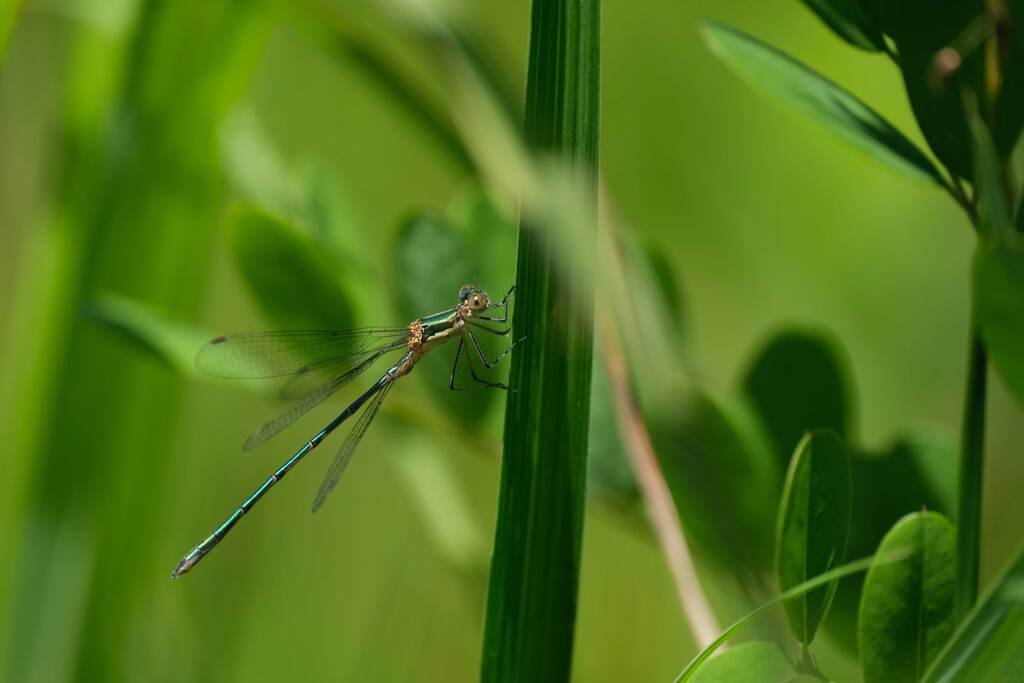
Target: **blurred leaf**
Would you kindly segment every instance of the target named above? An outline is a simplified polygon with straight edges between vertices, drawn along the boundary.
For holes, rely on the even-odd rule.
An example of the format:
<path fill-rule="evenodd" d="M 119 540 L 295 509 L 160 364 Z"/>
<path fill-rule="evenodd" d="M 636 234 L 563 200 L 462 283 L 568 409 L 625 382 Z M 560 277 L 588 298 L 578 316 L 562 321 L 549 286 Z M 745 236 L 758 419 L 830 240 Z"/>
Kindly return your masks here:
<path fill-rule="evenodd" d="M 664 305 L 659 307 L 659 312 L 668 317 L 672 324 L 669 329 L 676 334 L 673 342 L 682 345 L 686 343 L 689 332 L 686 307 L 681 293 L 676 271 L 667 259 L 665 251 L 648 244 L 641 250 L 639 267 L 645 268 L 654 287 L 648 290 L 660 294 Z"/>
<path fill-rule="evenodd" d="M 884 536 L 895 523 L 907 514 L 924 509 L 937 511 L 948 515 L 955 512 L 957 457 L 955 440 L 952 434 L 919 428 L 902 437 L 885 452 L 878 455 L 853 452 L 850 459 L 853 497 L 850 535 L 848 541 L 847 556 L 859 557 L 868 555 L 876 549 Z M 840 582 L 831 610 L 831 615 L 825 626 L 827 631 L 850 651 L 857 651 L 857 618 L 863 581 L 863 576 L 853 576 Z"/>
<path fill-rule="evenodd" d="M 858 639 L 865 683 L 916 683 L 950 636 L 954 626 L 955 530 L 946 518 L 934 511 L 909 514 L 898 522 L 883 539 L 878 552 L 881 556 L 902 551 L 910 554 L 901 562 L 872 566 L 865 579 L 859 612 Z"/>
<path fill-rule="evenodd" d="M 904 0 L 898 3 L 887 0 L 859 0 L 861 5 L 882 31 L 894 40 L 899 56 L 898 61 L 911 105 L 920 127 L 933 151 L 953 172 L 962 177 L 971 178 L 971 157 L 968 130 L 963 108 L 962 95 L 964 88 L 981 94 L 984 47 L 973 48 L 954 73 L 939 83 L 935 71 L 935 54 L 948 45 L 982 15 L 984 8 L 982 0 L 937 3 L 930 0 Z"/>
<path fill-rule="evenodd" d="M 779 511 L 776 544 L 776 567 L 780 588 L 783 592 L 833 568 L 843 561 L 850 528 L 851 500 L 850 464 L 841 439 L 831 430 L 818 430 L 805 436 L 796 449 L 786 479 Z M 838 580 L 786 603 L 785 608 L 790 627 L 798 641 L 806 645 L 812 642 L 818 627 L 827 614 L 838 584 Z"/>
<path fill-rule="evenodd" d="M 772 441 L 781 466 L 785 467 L 793 450 L 806 432 L 820 428 L 829 428 L 848 440 L 851 419 L 850 392 L 846 367 L 839 342 L 829 335 L 814 331 L 786 330 L 775 335 L 758 353 L 747 372 L 742 384 L 744 394 L 756 411 Z"/>
<path fill-rule="evenodd" d="M 258 204 L 282 216 L 292 216 L 298 208 L 298 188 L 290 169 L 268 137 L 254 111 L 248 107 L 238 107 L 228 114 L 220 127 L 219 136 L 225 172 L 235 191 L 251 203 Z"/>
<path fill-rule="evenodd" d="M 640 492 L 632 464 L 621 435 L 617 413 L 605 364 L 595 361 L 592 375 L 589 431 L 588 442 L 589 446 L 588 469 L 588 493 L 598 495 L 618 503 L 626 503 L 638 500 Z M 595 340 L 595 357 L 601 358 L 600 340 Z"/>
<path fill-rule="evenodd" d="M 861 8 L 857 0 L 802 0 L 807 7 L 812 11 L 830 28 L 841 38 L 856 47 L 871 51 L 885 50 L 884 38 Z"/>
<path fill-rule="evenodd" d="M 923 678 L 923 683 L 962 683 L 1016 681 L 1024 680 L 1024 551 L 1018 551 L 1017 558 L 997 581 L 943 649 Z"/>
<path fill-rule="evenodd" d="M 738 417 L 705 394 L 695 391 L 691 397 L 660 403 L 651 409 L 647 419 L 655 450 L 678 513 L 689 536 L 712 555 L 715 560 L 731 567 L 741 575 L 770 567 L 774 512 L 780 487 L 781 471 L 762 444 L 746 429 L 742 429 Z"/>
<path fill-rule="evenodd" d="M 0 0 L 0 70 L 2 70 L 4 59 L 8 45 L 22 5 L 22 0 Z"/>
<path fill-rule="evenodd" d="M 1019 236 L 1014 235 L 990 244 L 980 244 L 975 258 L 973 280 L 974 312 L 987 348 L 988 353 L 1007 387 L 1019 400 L 1024 401 L 1024 247 Z"/>
<path fill-rule="evenodd" d="M 339 284 L 328 258 L 311 238 L 270 213 L 251 206 L 240 206 L 233 211 L 228 222 L 229 243 L 238 267 L 256 301 L 274 326 L 283 329 L 327 329 L 342 330 L 352 327 L 353 318 L 348 297 Z"/>
<path fill-rule="evenodd" d="M 797 674 L 788 655 L 776 643 L 759 641 L 741 644 L 709 660 L 691 679 L 695 683 L 787 683 L 803 680 Z"/>
<path fill-rule="evenodd" d="M 446 214 L 453 224 L 462 228 L 470 247 L 474 269 L 472 280 L 496 297 L 514 284 L 517 243 L 517 233 L 514 220 L 504 208 L 497 205 L 487 193 L 478 186 L 473 185 L 460 196 Z"/>
<path fill-rule="evenodd" d="M 212 335 L 189 325 L 173 320 L 154 310 L 149 305 L 124 297 L 112 294 L 98 296 L 89 309 L 91 315 L 121 333 L 128 339 L 141 345 L 169 366 L 186 377 L 207 377 L 197 370 L 195 360 L 197 351 Z"/>
<path fill-rule="evenodd" d="M 448 222 L 435 214 L 423 213 L 410 218 L 400 227 L 393 253 L 393 271 L 399 315 L 406 321 L 412 321 L 456 305 L 460 288 L 471 281 L 475 269 L 465 237 Z M 425 374 L 433 396 L 445 403 L 470 428 L 480 427 L 482 415 L 498 390 L 490 389 L 451 391 L 449 386 L 458 340 L 445 345 L 446 352 L 434 352 L 417 366 L 417 371 Z M 459 358 L 459 371 L 455 379 L 458 386 L 473 386 L 465 356 Z M 486 352 L 496 344 L 487 333 L 476 335 Z M 492 377 L 493 373 L 482 367 L 477 358 L 474 367 L 481 377 Z M 498 344 L 505 343 L 504 339 L 495 338 Z"/>
<path fill-rule="evenodd" d="M 716 22 L 706 22 L 704 26 L 706 39 L 713 52 L 747 79 L 752 86 L 780 98 L 798 111 L 817 121 L 846 141 L 861 149 L 882 163 L 913 176 L 927 178 L 945 188 L 943 177 L 929 159 L 905 136 L 859 99 L 779 50 L 735 29 Z"/>

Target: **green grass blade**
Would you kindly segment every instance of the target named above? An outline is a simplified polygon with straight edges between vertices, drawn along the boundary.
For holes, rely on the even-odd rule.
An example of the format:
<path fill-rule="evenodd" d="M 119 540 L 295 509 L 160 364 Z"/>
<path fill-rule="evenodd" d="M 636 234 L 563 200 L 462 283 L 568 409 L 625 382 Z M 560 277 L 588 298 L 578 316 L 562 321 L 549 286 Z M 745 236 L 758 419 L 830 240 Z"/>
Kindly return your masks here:
<path fill-rule="evenodd" d="M 922 683 L 966 683 L 972 681 L 1008 681 L 1024 679 L 1024 546 L 1015 560 L 957 631 L 922 679 Z"/>
<path fill-rule="evenodd" d="M 592 308 L 590 291 L 580 291 L 557 272 L 548 245 L 535 230 L 520 228 L 514 336 L 527 338 L 513 356 L 505 428 L 505 441 L 497 524 L 488 595 L 481 676 L 484 681 L 567 681 L 571 666 L 583 521 L 592 353 Z M 587 177 L 595 217 L 598 154 L 600 71 L 600 1 L 534 0 L 525 117 L 526 140 L 535 148 L 554 151 L 568 159 Z"/>
<path fill-rule="evenodd" d="M 886 165 L 914 176 L 927 178 L 946 189 L 946 183 L 932 162 L 901 132 L 858 98 L 781 51 L 733 28 L 716 22 L 707 22 L 704 27 L 709 45 L 714 52 L 750 82 L 752 86 L 780 99 L 798 111 L 817 121 L 840 137 Z"/>

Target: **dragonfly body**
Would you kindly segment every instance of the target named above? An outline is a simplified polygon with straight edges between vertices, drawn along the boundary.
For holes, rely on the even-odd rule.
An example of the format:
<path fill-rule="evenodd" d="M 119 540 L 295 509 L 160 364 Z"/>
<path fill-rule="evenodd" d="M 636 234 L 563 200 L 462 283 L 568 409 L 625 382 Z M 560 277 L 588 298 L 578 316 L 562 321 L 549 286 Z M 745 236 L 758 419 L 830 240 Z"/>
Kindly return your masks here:
<path fill-rule="evenodd" d="M 467 387 L 455 387 L 455 373 L 466 339 L 471 339 L 481 361 L 489 368 L 512 349 L 513 343 L 494 361 L 487 361 L 471 329 L 479 329 L 502 336 L 508 335 L 510 328 L 499 330 L 479 325 L 479 320 L 506 323 L 508 319 L 508 301 L 514 286 L 499 304 L 492 304 L 486 295 L 470 284 L 460 290 L 460 305 L 414 321 L 405 328 L 375 328 L 347 333 L 333 332 L 262 333 L 215 338 L 201 350 L 196 363 L 211 366 L 210 374 L 225 377 L 264 377 L 290 374 L 301 377 L 337 366 L 339 375 L 308 395 L 296 407 L 258 430 L 246 444 L 246 449 L 262 443 L 360 374 L 387 352 L 405 351 L 379 379 L 307 442 L 257 488 L 228 518 L 179 562 L 172 574 L 172 579 L 186 573 L 217 545 L 249 510 L 302 459 L 311 452 L 337 428 L 369 403 L 339 451 L 318 492 L 313 505 L 314 512 L 333 489 L 393 383 L 410 372 L 427 352 L 453 339 L 460 341 L 449 388 L 456 391 Z M 272 359 L 253 371 L 248 359 L 232 351 L 222 352 L 234 342 L 234 347 L 264 347 Z M 294 348 L 307 347 L 315 359 L 296 366 L 284 360 L 288 344 L 276 347 L 283 339 Z M 479 379 L 467 355 L 472 377 L 483 386 L 507 388 L 500 384 Z M 382 346 L 368 348 L 365 339 L 388 338 Z M 505 308 L 502 318 L 483 315 L 499 306 Z M 229 361 L 226 368 L 215 366 L 218 358 Z"/>

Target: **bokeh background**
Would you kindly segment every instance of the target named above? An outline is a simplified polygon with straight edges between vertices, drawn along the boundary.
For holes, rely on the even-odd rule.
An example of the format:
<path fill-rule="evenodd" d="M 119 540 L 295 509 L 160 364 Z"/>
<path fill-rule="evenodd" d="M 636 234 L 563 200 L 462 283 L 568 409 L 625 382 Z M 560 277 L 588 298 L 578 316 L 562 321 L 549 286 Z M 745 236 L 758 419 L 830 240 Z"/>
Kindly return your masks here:
<path fill-rule="evenodd" d="M 231 206 L 241 198 L 289 211 L 260 193 L 282 168 L 296 185 L 326 184 L 351 271 L 339 275 L 366 325 L 403 323 L 412 291 L 432 291 L 429 268 L 406 267 L 398 245 L 426 214 L 467 226 L 472 258 L 439 252 L 436 276 L 445 283 L 485 276 L 492 295 L 504 290 L 514 264 L 508 203 L 478 211 L 481 192 L 463 164 L 373 80 L 352 54 L 320 38 L 316 14 L 267 2 L 27 0 L 0 71 L 0 565 L 0 677 L 13 681 L 472 680 L 478 676 L 486 570 L 496 508 L 502 397 L 460 404 L 440 395 L 451 352 L 391 395 L 397 402 L 371 431 L 334 499 L 316 516 L 308 511 L 326 456 L 300 466 L 195 572 L 172 584 L 168 574 L 178 559 L 344 403 L 340 397 L 254 453 L 240 451 L 245 436 L 281 407 L 268 393 L 206 382 L 177 369 L 99 319 L 95 304 L 111 293 L 146 304 L 191 332 L 220 333 L 273 327 L 232 255 Z M 913 424 L 956 440 L 965 371 L 971 229 L 946 195 L 883 169 L 789 112 L 759 98 L 712 57 L 699 36 L 701 18 L 721 19 L 780 45 L 854 91 L 921 143 L 894 68 L 881 57 L 862 54 L 838 42 L 799 2 L 604 2 L 601 167 L 607 192 L 624 227 L 667 260 L 686 311 L 685 364 L 702 385 L 727 395 L 767 337 L 788 325 L 825 330 L 841 340 L 854 386 L 858 443 L 880 448 Z M 666 680 L 696 652 L 658 546 L 640 511 L 592 495 L 588 503 L 574 671 L 576 681 Z M 1023 521 L 1020 410 L 992 378 L 984 513 L 983 580 L 992 576 L 1011 554 Z M 529 25 L 529 2 L 470 3 L 471 24 L 491 49 L 515 99 L 522 92 Z M 339 2 L 333 9 L 399 58 L 421 87 L 443 106 L 447 96 L 437 63 L 422 59 L 424 47 L 371 3 Z M 703 580 L 724 624 L 750 609 L 733 577 L 714 569 L 697 549 Z M 852 673 L 849 656 L 825 637 L 820 652 L 838 681 Z M 426 313 L 452 303 L 439 295 Z"/>

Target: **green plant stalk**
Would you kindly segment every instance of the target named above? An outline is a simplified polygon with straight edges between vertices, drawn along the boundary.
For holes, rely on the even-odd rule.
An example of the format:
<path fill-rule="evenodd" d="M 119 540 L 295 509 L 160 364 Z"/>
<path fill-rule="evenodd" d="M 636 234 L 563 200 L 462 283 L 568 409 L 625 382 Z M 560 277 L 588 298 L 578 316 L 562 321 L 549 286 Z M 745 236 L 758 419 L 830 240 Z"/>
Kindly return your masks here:
<path fill-rule="evenodd" d="M 980 558 L 980 552 L 985 414 L 987 373 L 987 358 L 985 348 L 976 325 L 972 324 L 962 431 L 957 524 L 957 553 L 958 561 L 957 584 L 957 609 L 958 619 L 963 619 L 973 607 L 977 599 Z"/>
<path fill-rule="evenodd" d="M 583 524 L 592 351 L 592 295 L 559 273 L 548 240 L 533 226 L 520 226 L 514 337 L 526 339 L 513 354 L 505 427 L 505 439 L 496 530 L 488 592 L 481 677 L 485 681 L 568 681 L 571 666 Z M 570 162 L 587 184 L 596 221 L 599 114 L 600 0 L 535 0 L 532 10 L 530 50 L 524 123 L 526 141 L 536 152 L 553 153 Z M 593 250 L 593 243 L 578 248 Z"/>

